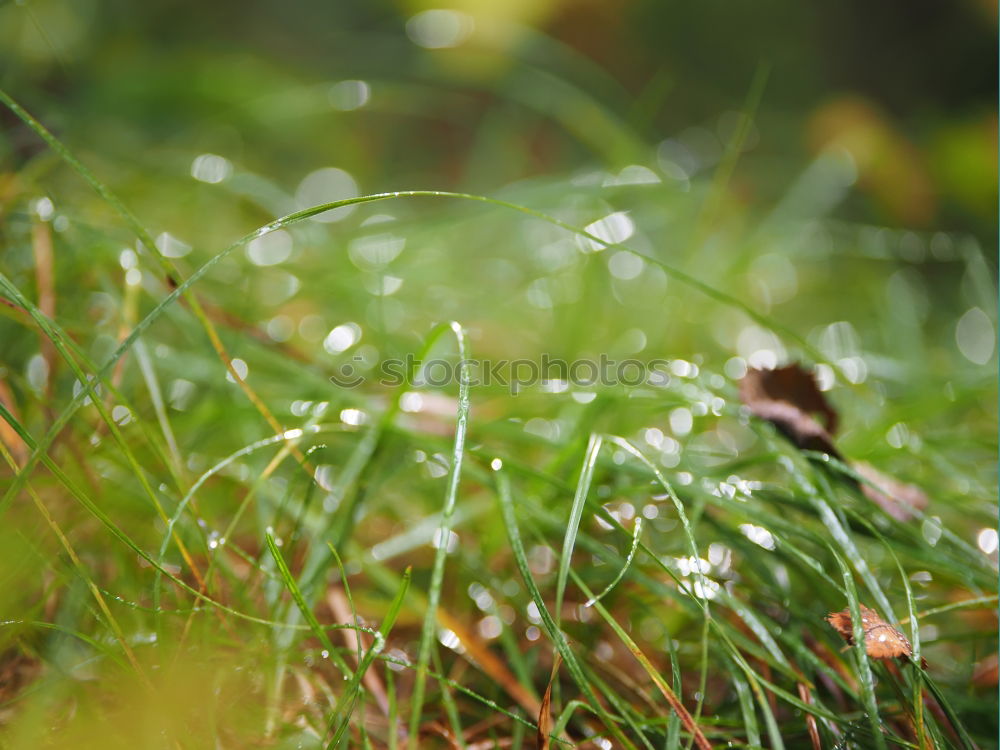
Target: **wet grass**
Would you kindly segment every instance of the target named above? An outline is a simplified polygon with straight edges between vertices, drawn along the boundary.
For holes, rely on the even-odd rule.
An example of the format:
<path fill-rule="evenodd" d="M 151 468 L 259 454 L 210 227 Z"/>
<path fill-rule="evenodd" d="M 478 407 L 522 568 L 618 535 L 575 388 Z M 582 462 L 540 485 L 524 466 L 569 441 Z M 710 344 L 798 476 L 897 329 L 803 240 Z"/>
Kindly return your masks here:
<path fill-rule="evenodd" d="M 203 246 L 197 221 L 182 227 L 195 250 L 176 259 L 159 254 L 153 232 L 67 149 L 4 97 L 67 166 L 46 178 L 31 178 L 8 206 L 0 265 L 3 433 L 0 667 L 4 743 L 11 747 L 532 747 L 555 653 L 561 658 L 546 719 L 552 747 L 991 747 L 996 739 L 996 535 L 996 385 L 992 362 L 974 364 L 956 346 L 956 325 L 970 309 L 994 310 L 995 287 L 979 246 L 966 235 L 902 233 L 832 220 L 829 201 L 797 199 L 842 191 L 843 170 L 808 169 L 772 213 L 747 216 L 727 190 L 742 141 L 738 130 L 717 169 L 700 179 L 671 180 L 652 162 L 634 182 L 601 171 L 514 184 L 495 197 L 424 192 L 370 196 L 311 207 L 262 224 L 222 251 Z M 740 404 L 735 384 L 747 367 L 787 361 L 815 364 L 840 417 L 840 450 L 925 490 L 931 503 L 901 520 L 861 493 L 849 465 L 795 449 Z M 434 372 L 407 362 L 407 386 L 378 383 L 384 362 L 524 359 L 596 359 L 603 353 L 617 360 L 666 360 L 654 381 L 630 386 L 537 380 L 514 393 L 505 384 L 435 383 Z M 823 616 L 861 604 L 874 608 L 911 639 L 914 661 L 871 660 L 861 641 L 848 648 Z M 214 188 L 209 205 L 291 203 L 278 184 L 238 171 Z M 282 264 L 266 263 L 268 235 L 292 247 Z M 348 205 L 353 213 L 330 225 L 312 219 Z M 96 190 L 97 203 L 79 193 L 80 178 Z M 36 201 L 53 195 L 54 212 Z"/>

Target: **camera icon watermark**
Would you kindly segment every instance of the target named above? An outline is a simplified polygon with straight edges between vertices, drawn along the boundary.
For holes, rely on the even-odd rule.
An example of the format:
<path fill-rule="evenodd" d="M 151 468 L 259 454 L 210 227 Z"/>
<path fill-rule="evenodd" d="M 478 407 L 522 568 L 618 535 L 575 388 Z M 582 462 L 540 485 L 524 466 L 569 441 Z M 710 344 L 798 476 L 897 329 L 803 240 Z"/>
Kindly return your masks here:
<path fill-rule="evenodd" d="M 412 355 L 381 360 L 374 369 L 362 367 L 363 361 L 360 355 L 340 364 L 329 380 L 339 387 L 350 389 L 359 387 L 369 381 L 384 387 L 441 388 L 454 384 L 462 384 L 470 387 L 505 388 L 512 396 L 536 386 L 551 392 L 575 388 L 665 386 L 670 383 L 669 360 L 663 359 L 640 360 L 632 358 L 617 360 L 603 354 L 595 359 L 567 360 L 543 354 L 538 359 L 467 359 L 457 360 L 442 358 L 419 360 Z"/>

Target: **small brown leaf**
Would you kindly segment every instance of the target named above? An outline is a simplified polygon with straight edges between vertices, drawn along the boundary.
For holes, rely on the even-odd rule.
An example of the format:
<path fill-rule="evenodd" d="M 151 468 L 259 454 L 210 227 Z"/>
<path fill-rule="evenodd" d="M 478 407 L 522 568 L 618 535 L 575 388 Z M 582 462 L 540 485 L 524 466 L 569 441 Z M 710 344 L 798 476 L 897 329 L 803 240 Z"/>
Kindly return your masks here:
<path fill-rule="evenodd" d="M 900 521 L 906 521 L 914 516 L 913 510 L 921 510 L 928 505 L 928 497 L 919 487 L 899 481 L 882 473 L 866 462 L 855 462 L 852 467 L 865 481 L 860 483 L 861 490 L 865 496 L 878 505 L 889 515 Z"/>
<path fill-rule="evenodd" d="M 783 367 L 769 370 L 750 368 L 740 383 L 741 395 L 746 403 L 748 399 L 759 401 L 783 401 L 793 404 L 806 413 L 820 413 L 823 417 L 826 429 L 831 435 L 837 431 L 838 415 L 828 402 L 816 383 L 813 374 L 802 368 L 799 364 L 794 363 Z"/>
<path fill-rule="evenodd" d="M 869 656 L 876 659 L 883 659 L 912 656 L 912 646 L 903 633 L 887 623 L 873 610 L 859 604 L 866 651 Z M 853 627 L 849 608 L 829 615 L 825 618 L 849 644 L 853 644 Z"/>
<path fill-rule="evenodd" d="M 799 448 L 820 451 L 841 458 L 834 445 L 832 436 L 838 424 L 838 417 L 819 389 L 812 375 L 795 363 L 778 369 L 766 370 L 750 368 L 739 384 L 740 399 L 749 407 L 752 414 L 771 423 Z M 812 414 L 819 414 L 823 420 L 822 425 Z"/>

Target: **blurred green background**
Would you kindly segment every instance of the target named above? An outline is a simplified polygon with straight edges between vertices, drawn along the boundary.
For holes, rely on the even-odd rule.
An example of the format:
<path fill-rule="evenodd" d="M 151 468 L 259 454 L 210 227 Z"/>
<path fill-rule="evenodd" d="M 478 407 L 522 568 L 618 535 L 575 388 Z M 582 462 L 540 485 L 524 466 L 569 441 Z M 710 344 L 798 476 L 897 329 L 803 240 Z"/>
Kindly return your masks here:
<path fill-rule="evenodd" d="M 655 164 L 653 153 L 665 140 L 678 139 L 695 161 L 680 166 L 691 175 L 710 169 L 728 138 L 757 65 L 771 66 L 754 133 L 738 174 L 742 200 L 752 206 L 769 206 L 825 144 L 846 144 L 857 162 L 859 187 L 837 213 L 844 218 L 916 229 L 963 228 L 991 238 L 995 205 L 996 5 L 988 0 L 807 4 L 790 2 L 746 3 L 597 2 L 555 1 L 453 4 L 460 13 L 419 15 L 437 5 L 419 2 L 213 3 L 208 7 L 183 4 L 34 0 L 0 6 L 0 56 L 3 85 L 74 145 L 168 181 L 186 176 L 190 153 L 219 152 L 242 171 L 258 171 L 289 191 L 318 166 L 335 165 L 351 173 L 365 193 L 403 187 L 493 191 L 514 180 L 586 167 L 616 170 L 633 163 Z M 5 141 L 8 157 L 17 165 L 40 148 L 32 136 L 15 130 Z M 207 196 L 185 192 L 183 205 L 161 206 L 157 220 L 179 222 Z M 337 82 L 363 80 L 363 91 Z"/>

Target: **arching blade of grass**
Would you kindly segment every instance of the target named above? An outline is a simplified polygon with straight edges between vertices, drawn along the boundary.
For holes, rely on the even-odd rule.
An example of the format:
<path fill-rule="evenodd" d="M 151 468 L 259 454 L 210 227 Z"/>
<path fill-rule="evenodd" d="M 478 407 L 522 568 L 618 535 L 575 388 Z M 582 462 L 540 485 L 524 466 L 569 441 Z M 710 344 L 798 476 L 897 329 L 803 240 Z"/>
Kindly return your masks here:
<path fill-rule="evenodd" d="M 404 572 L 399 589 L 388 609 L 371 647 L 366 651 L 359 664 L 338 700 L 333 712 L 334 737 L 327 745 L 327 750 L 332 750 L 338 746 L 348 728 L 353 705 L 365 673 L 373 661 L 383 650 L 389 634 L 400 612 L 411 578 L 412 570 L 408 567 Z"/>
<path fill-rule="evenodd" d="M 469 398 L 469 380 L 464 371 L 459 373 L 459 400 L 453 449 L 440 525 L 437 533 L 435 558 L 428 594 L 428 602 L 422 627 L 414 689 L 411 701 L 409 728 L 409 748 L 416 748 L 418 731 L 422 713 L 426 675 L 436 627 L 437 612 L 443 584 L 445 562 L 448 552 L 449 541 L 452 530 L 452 518 L 456 503 L 465 449 L 465 439 L 470 405 Z M 458 323 L 452 323 L 451 328 L 457 339 L 459 362 L 466 362 L 466 352 L 464 332 Z"/>
<path fill-rule="evenodd" d="M 539 613 L 546 631 L 578 687 L 588 700 L 591 707 L 614 737 L 624 746 L 635 750 L 635 746 L 622 732 L 620 728 L 603 707 L 593 690 L 580 664 L 561 631 L 556 625 L 532 576 L 517 523 L 508 479 L 502 469 L 497 469 L 496 474 L 496 487 L 502 515 L 514 558 L 523 580 Z"/>
<path fill-rule="evenodd" d="M 608 440 L 624 450 L 637 459 L 650 471 L 669 497 L 678 514 L 690 552 L 694 560 L 698 560 L 700 557 L 692 526 L 685 511 L 684 506 L 674 490 L 671 484 L 656 465 L 651 462 L 642 452 L 626 439 L 615 436 L 609 436 Z M 706 619 L 710 617 L 707 600 L 695 598 L 698 604 L 705 614 Z M 695 574 L 701 584 L 705 586 L 705 578 L 696 564 Z"/>
<path fill-rule="evenodd" d="M 573 550 L 590 487 L 596 462 L 602 443 L 601 435 L 591 434 L 588 443 L 569 515 L 558 569 L 555 598 L 555 609 L 554 616 L 556 627 L 560 627 L 563 598 L 572 560 Z"/>
<path fill-rule="evenodd" d="M 642 529 L 642 517 L 636 517 L 634 524 L 634 532 L 632 544 L 626 557 L 624 564 L 611 582 L 601 592 L 591 599 L 586 602 L 584 606 L 589 607 L 602 600 L 619 583 L 629 570 L 638 548 L 641 537 Z"/>
<path fill-rule="evenodd" d="M 306 427 L 285 432 L 256 442 L 246 446 L 219 461 L 203 473 L 191 486 L 178 504 L 168 521 L 158 553 L 158 566 L 154 574 L 153 593 L 154 606 L 158 607 L 161 595 L 162 577 L 161 569 L 165 560 L 169 542 L 173 535 L 175 526 L 180 520 L 198 492 L 208 480 L 238 460 L 261 449 L 295 440 L 306 434 L 316 434 L 321 431 L 316 427 Z M 222 538 L 230 538 L 231 529 L 227 529 Z M 212 568 L 213 561 L 206 573 L 207 580 Z"/>

